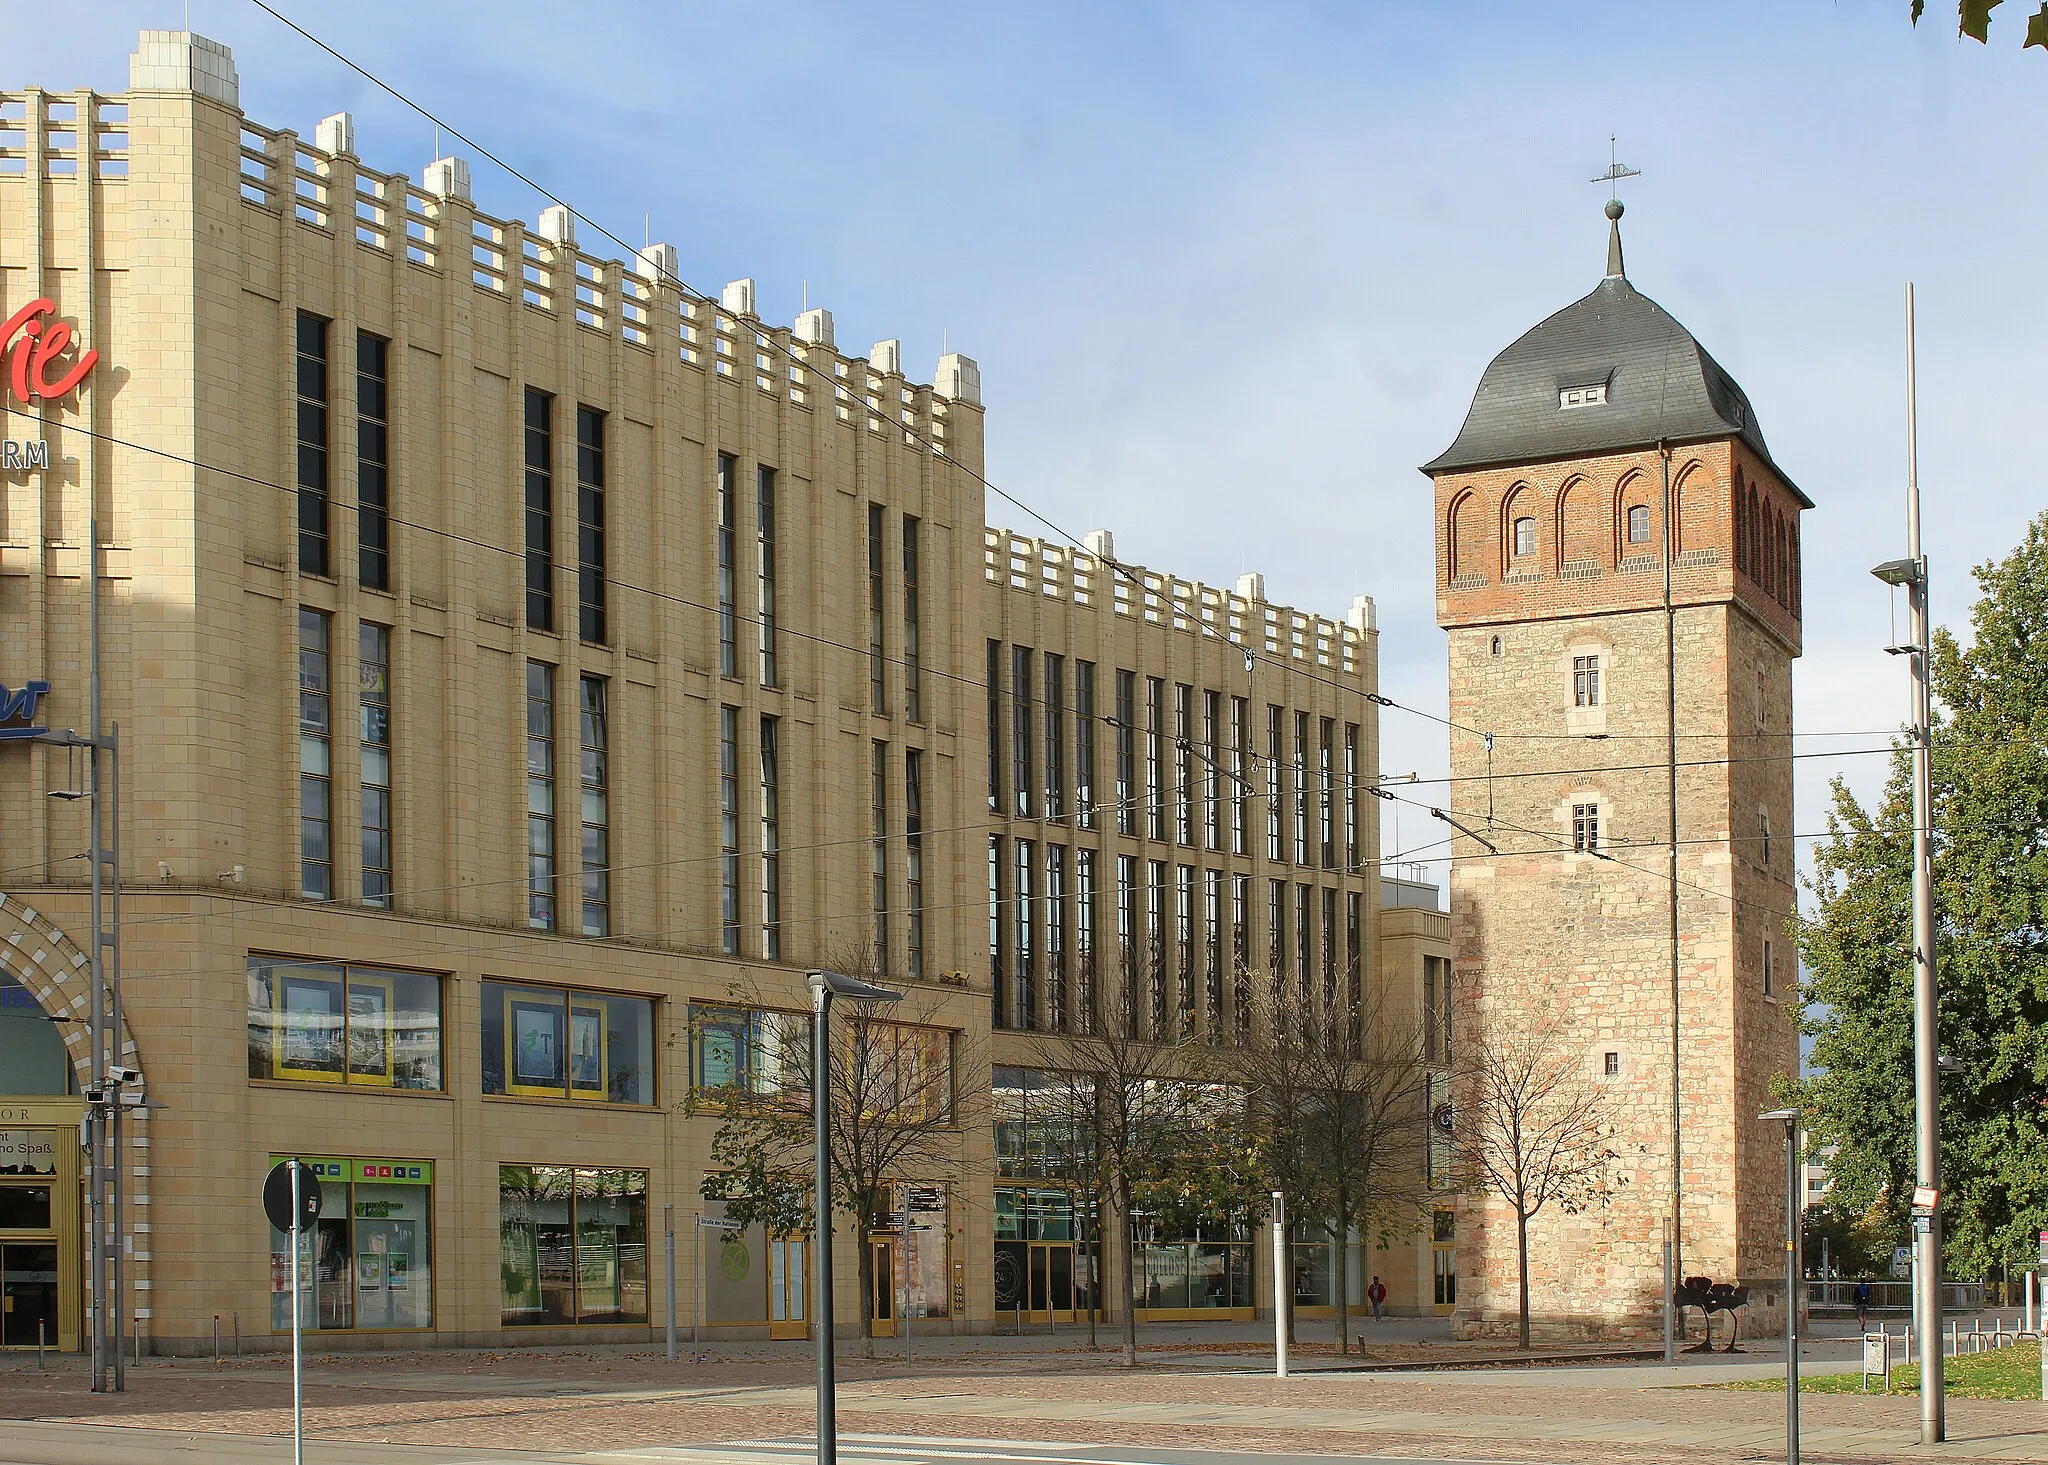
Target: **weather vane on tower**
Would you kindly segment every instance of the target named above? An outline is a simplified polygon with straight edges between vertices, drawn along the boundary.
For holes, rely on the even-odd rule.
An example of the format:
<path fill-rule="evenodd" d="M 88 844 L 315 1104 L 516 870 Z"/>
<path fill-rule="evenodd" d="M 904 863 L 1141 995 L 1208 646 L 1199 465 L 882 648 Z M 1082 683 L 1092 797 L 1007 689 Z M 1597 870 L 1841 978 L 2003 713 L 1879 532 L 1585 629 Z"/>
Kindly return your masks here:
<path fill-rule="evenodd" d="M 1604 210 L 1610 222 L 1610 234 L 1606 274 L 1611 279 L 1625 278 L 1619 234 L 1619 221 L 1625 209 L 1618 196 L 1618 185 L 1621 180 L 1640 176 L 1642 171 L 1619 163 L 1615 137 L 1610 134 L 1610 166 L 1606 171 L 1589 181 L 1596 183 L 1607 181 L 1610 185 L 1610 200 Z"/>

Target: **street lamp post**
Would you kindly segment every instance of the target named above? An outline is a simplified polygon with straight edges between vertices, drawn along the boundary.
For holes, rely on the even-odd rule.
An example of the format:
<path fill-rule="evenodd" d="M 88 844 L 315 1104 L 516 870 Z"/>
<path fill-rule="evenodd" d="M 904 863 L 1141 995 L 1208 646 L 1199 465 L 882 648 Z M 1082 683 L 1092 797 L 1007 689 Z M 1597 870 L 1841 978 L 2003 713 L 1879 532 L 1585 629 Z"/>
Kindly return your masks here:
<path fill-rule="evenodd" d="M 1907 654 L 1912 674 L 1911 715 L 1913 811 L 1913 965 L 1916 1158 L 1914 1327 L 1922 1342 L 1923 1359 L 1933 1357 L 1935 1364 L 1920 1371 L 1921 1444 L 1945 1440 L 1945 1398 L 1940 1346 L 1941 1316 L 1941 1255 L 1937 977 L 1931 877 L 1931 658 L 1927 561 L 1922 551 L 1917 464 L 1916 380 L 1913 288 L 1907 285 L 1908 557 L 1876 566 L 1871 573 L 1886 584 L 1907 588 L 1911 615 L 1911 642 L 1887 650 Z"/>
<path fill-rule="evenodd" d="M 815 1263 L 814 1346 L 816 1358 L 816 1459 L 819 1465 L 836 1465 L 836 1386 L 835 1381 L 829 1078 L 830 1068 L 829 1015 L 833 998 L 872 1002 L 894 1002 L 902 995 L 830 970 L 813 970 L 806 975 L 813 1002 L 812 1096 L 815 1176 L 814 1208 L 818 1253 Z"/>
<path fill-rule="evenodd" d="M 1799 1465 L 1799 1333 L 1797 1319 L 1801 1256 L 1801 1227 L 1799 1179 L 1799 1132 L 1802 1112 L 1797 1108 L 1782 1108 L 1759 1115 L 1760 1120 L 1782 1120 L 1786 1127 L 1786 1249 L 1787 1465 Z"/>

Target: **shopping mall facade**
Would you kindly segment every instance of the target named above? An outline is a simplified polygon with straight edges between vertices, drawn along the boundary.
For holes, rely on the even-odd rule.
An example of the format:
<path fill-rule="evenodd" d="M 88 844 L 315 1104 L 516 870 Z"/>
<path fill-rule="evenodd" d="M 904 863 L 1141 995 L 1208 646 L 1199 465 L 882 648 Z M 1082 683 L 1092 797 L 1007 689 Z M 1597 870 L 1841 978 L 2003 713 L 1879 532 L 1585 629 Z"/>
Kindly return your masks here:
<path fill-rule="evenodd" d="M 936 1332 L 1075 1320 L 1091 1299 L 1068 1190 L 1029 1157 L 1027 1098 L 1101 940 L 1144 941 L 1159 1013 L 1195 1026 L 1222 1021 L 1225 952 L 1257 951 L 1418 1011 L 1446 982 L 1449 930 L 1433 896 L 1378 879 L 1376 682 L 1370 601 L 1336 622 L 1267 603 L 1255 577 L 1220 591 L 989 528 L 984 519 L 981 388 L 974 361 L 947 354 L 927 386 L 904 375 L 895 342 L 843 355 L 824 310 L 771 326 L 738 281 L 715 304 L 679 291 L 672 248 L 608 259 L 560 208 L 529 225 L 480 212 L 459 158 L 395 177 L 359 162 L 345 114 L 296 135 L 243 117 L 232 57 L 202 37 L 146 32 L 125 94 L 0 92 L 0 439 L 0 810 L 13 846 L 0 879 L 0 1260 L 9 1299 L 1 1344 L 80 1346 L 90 1305 L 80 1181 L 91 935 L 78 755 L 25 734 L 88 726 L 90 526 L 97 523 L 104 720 L 120 727 L 121 1060 L 139 1071 L 125 1152 L 124 1316 L 147 1352 L 210 1348 L 215 1322 L 264 1347 L 290 1315 L 285 1250 L 256 1201 L 276 1156 L 311 1160 L 324 1186 L 304 1314 L 328 1345 L 641 1339 L 664 1324 L 663 1219 L 677 1230 L 678 1320 L 726 1337 L 804 1334 L 805 1243 L 722 1228 L 700 1189 L 718 1119 L 690 1099 L 754 1070 L 770 1013 L 805 1009 L 804 971 L 860 951 L 906 993 L 903 1043 L 951 1075 L 957 1119 L 943 1166 L 899 1179 L 909 1229 L 877 1233 L 877 1312 Z M 1244 1228 L 1145 1241 L 1146 1314 L 1249 1316 L 1268 1286 Z M 1449 1241 L 1426 1226 L 1352 1264 L 1385 1276 L 1399 1310 L 1428 1310 L 1456 1285 Z M 1272 828 L 1211 771 L 1256 753 L 1277 780 Z M 1296 1261 L 1301 1303 L 1327 1305 L 1327 1246 Z M 856 1314 L 855 1268 L 842 1261 L 842 1319 Z"/>

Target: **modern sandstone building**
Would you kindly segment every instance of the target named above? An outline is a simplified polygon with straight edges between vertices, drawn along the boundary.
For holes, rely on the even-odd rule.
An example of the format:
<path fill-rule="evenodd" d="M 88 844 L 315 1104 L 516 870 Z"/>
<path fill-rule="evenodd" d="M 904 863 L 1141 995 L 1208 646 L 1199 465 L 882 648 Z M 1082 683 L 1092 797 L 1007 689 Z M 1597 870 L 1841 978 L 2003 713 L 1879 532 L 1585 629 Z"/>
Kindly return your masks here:
<path fill-rule="evenodd" d="M 1591 1084 L 1607 1086 L 1612 1200 L 1575 1216 L 1551 1208 L 1531 1228 L 1532 1316 L 1553 1336 L 1625 1333 L 1659 1327 L 1664 1244 L 1675 1213 L 1680 1273 L 1751 1285 L 1747 1330 L 1766 1326 L 1783 1301 L 1783 1126 L 1756 1117 L 1775 1106 L 1770 1081 L 1797 1072 L 1796 961 L 1786 925 L 1794 910 L 1790 666 L 1800 649 L 1800 511 L 1811 505 L 1771 456 L 1747 396 L 1702 346 L 1624 276 L 1615 203 L 1606 276 L 1593 291 L 1524 334 L 1488 365 L 1455 443 L 1424 469 L 1435 483 L 1439 622 L 1448 630 L 1454 797 L 1472 831 L 1454 845 L 1452 897 L 1460 1040 L 1469 1047 L 1544 1024 Z M 1461 1201 L 1459 1327 L 1474 1334 L 1512 1328 L 1517 1309 L 1515 1216 L 1499 1199 Z"/>
<path fill-rule="evenodd" d="M 1385 983 L 1410 1005 L 1448 1001 L 1448 919 L 1377 878 L 1375 642 L 1369 601 L 1338 623 L 1269 604 L 1255 579 L 1227 594 L 989 529 L 983 515 L 981 381 L 971 359 L 942 356 L 930 386 L 905 377 L 895 341 L 845 356 L 824 310 L 771 326 L 741 280 L 713 303 L 677 288 L 675 250 L 655 244 L 624 263 L 579 245 L 575 217 L 552 207 L 531 227 L 478 209 L 461 159 L 437 159 L 417 182 L 359 161 L 345 114 L 297 136 L 244 118 L 230 54 L 188 33 L 148 32 L 124 94 L 0 92 L 0 799 L 12 851 L 0 878 L 0 1260 L 9 1299 L 0 1346 L 78 1345 L 90 1303 L 80 1200 L 90 926 L 79 759 L 28 734 L 87 726 L 95 547 L 106 721 L 120 725 L 121 1060 L 130 1067 L 122 1317 L 148 1351 L 207 1348 L 216 1316 L 262 1347 L 291 1313 L 284 1244 L 255 1201 L 274 1156 L 306 1156 L 323 1178 L 305 1314 L 331 1344 L 644 1338 L 665 1321 L 661 1230 L 673 1207 L 680 1322 L 728 1333 L 803 1335 L 810 1263 L 802 1240 L 696 1226 L 715 1119 L 691 1110 L 692 1093 L 758 1082 L 778 1015 L 805 1009 L 804 970 L 855 954 L 906 991 L 905 1060 L 950 1075 L 957 1121 L 939 1172 L 899 1177 L 911 1229 L 838 1242 L 879 1247 L 876 1312 L 935 1330 L 986 1328 L 1020 1310 L 1053 1323 L 1088 1305 L 1047 1179 L 1000 1175 L 998 1114 L 1028 1057 L 1018 1034 L 1064 1023 L 1084 954 L 1123 920 L 1148 923 L 1147 1001 L 1215 1023 L 1231 1008 L 1223 949 L 1269 952 L 1318 982 Z M 1151 1237 L 1142 1305 L 1157 1315 L 1251 1308 L 1260 1288 L 1247 1236 Z M 1449 1218 L 1373 1259 L 1401 1307 L 1451 1304 Z M 1279 786 L 1253 803 L 1220 791 L 1212 770 L 1236 759 Z M 1296 1266 L 1304 1302 L 1320 1300 L 1313 1256 Z M 842 1262 L 842 1319 L 856 1314 L 855 1268 Z M 1111 1312 L 1137 1289 L 1096 1283 Z"/>

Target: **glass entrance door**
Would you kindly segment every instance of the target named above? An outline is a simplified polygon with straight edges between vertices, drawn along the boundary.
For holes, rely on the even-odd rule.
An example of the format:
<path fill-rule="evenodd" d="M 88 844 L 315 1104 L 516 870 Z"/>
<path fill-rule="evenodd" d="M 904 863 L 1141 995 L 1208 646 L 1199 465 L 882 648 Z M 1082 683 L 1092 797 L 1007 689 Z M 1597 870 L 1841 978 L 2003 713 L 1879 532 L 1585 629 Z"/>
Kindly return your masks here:
<path fill-rule="evenodd" d="M 873 1337 L 896 1337 L 897 1240 L 874 1236 L 870 1241 L 872 1260 L 872 1305 Z"/>
<path fill-rule="evenodd" d="M 34 1347 L 40 1340 L 54 1349 L 58 1343 L 58 1271 L 57 1248 L 54 1242 L 0 1242 L 0 1347 Z"/>
<path fill-rule="evenodd" d="M 797 1238 L 772 1240 L 769 1245 L 770 1275 L 770 1339 L 800 1339 L 808 1336 L 806 1305 L 808 1284 L 806 1262 L 806 1242 Z"/>
<path fill-rule="evenodd" d="M 1447 1315 L 1454 1312 L 1456 1301 L 1455 1247 L 1436 1243 L 1433 1247 L 1433 1310 L 1436 1315 Z"/>

